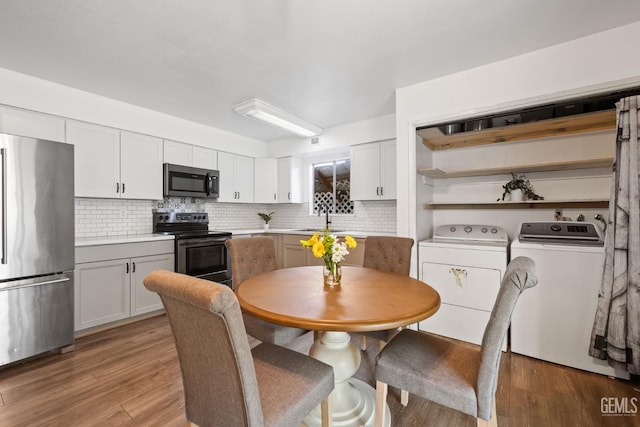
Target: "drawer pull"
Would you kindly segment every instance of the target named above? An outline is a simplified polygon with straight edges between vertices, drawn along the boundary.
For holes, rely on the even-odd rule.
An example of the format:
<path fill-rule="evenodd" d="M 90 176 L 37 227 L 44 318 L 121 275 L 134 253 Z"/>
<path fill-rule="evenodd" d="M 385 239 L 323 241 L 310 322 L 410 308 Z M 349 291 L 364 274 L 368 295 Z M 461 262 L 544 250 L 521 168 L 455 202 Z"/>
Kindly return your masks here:
<path fill-rule="evenodd" d="M 467 277 L 467 271 L 464 269 L 451 268 L 450 273 L 451 273 L 455 276 L 456 280 L 456 284 L 461 287 L 463 286 L 463 279 Z"/>

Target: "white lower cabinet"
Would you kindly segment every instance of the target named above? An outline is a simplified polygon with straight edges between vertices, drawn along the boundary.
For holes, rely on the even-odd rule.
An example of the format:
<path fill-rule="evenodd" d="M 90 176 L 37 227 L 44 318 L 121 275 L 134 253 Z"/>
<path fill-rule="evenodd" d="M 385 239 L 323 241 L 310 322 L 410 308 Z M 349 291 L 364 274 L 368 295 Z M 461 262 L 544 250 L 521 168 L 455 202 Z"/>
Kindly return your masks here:
<path fill-rule="evenodd" d="M 144 287 L 143 280 L 150 272 L 160 269 L 174 271 L 173 240 L 157 242 L 134 243 L 80 247 L 76 249 L 75 292 L 75 330 L 77 331 L 102 325 L 119 320 L 162 309 L 162 303 L 157 294 L 150 292 Z"/>
<path fill-rule="evenodd" d="M 174 254 L 165 254 L 163 255 L 150 256 L 135 258 L 131 259 L 131 300 L 130 304 L 131 310 L 131 316 L 142 314 L 161 309 L 163 308 L 162 302 L 160 298 L 156 293 L 148 291 L 145 287 L 143 281 L 146 276 L 153 271 L 158 270 L 165 270 L 174 271 Z"/>
<path fill-rule="evenodd" d="M 129 274 L 125 271 L 125 260 L 110 260 L 105 261 L 86 263 L 76 265 L 75 278 L 75 329 L 79 330 L 130 317 L 130 285 Z"/>
<path fill-rule="evenodd" d="M 282 242 L 282 268 L 298 267 L 307 265 L 307 252 L 310 252 L 310 249 L 302 247 L 299 241 L 308 237 L 297 235 L 284 235 Z"/>

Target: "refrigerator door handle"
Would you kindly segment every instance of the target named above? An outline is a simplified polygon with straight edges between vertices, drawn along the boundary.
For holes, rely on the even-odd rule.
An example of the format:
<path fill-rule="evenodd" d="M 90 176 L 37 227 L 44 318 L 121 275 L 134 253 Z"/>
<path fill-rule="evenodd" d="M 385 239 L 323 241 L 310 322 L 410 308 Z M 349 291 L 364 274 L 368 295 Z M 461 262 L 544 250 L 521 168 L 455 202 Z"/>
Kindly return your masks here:
<path fill-rule="evenodd" d="M 7 161 L 6 148 L 0 148 L 0 155 L 2 158 L 1 162 L 2 172 L 2 182 L 1 195 L 2 209 L 1 228 L 0 232 L 2 233 L 0 245 L 2 254 L 0 261 L 1 264 L 7 264 L 7 194 Z"/>
<path fill-rule="evenodd" d="M 21 289 L 23 288 L 39 286 L 52 284 L 66 282 L 70 281 L 70 278 L 66 277 L 63 277 L 63 278 L 38 282 L 35 282 L 27 284 L 23 284 L 12 286 L 1 288 L 0 287 L 0 291 L 6 291 L 14 289 Z"/>

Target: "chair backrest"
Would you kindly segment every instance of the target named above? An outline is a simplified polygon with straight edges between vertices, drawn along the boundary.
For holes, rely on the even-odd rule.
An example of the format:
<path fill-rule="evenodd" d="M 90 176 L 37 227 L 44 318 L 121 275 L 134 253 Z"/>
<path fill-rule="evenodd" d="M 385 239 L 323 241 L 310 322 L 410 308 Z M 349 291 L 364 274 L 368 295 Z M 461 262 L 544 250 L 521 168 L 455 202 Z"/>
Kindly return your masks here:
<path fill-rule="evenodd" d="M 523 291 L 538 284 L 534 260 L 526 257 L 517 257 L 510 262 L 504 276 L 487 325 L 485 329 L 482 341 L 481 356 L 477 382 L 478 416 L 484 419 L 490 419 L 497 383 L 502 346 L 511 320 L 511 316 L 517 301 Z"/>
<path fill-rule="evenodd" d="M 233 278 L 233 288 L 235 289 L 246 280 L 261 273 L 276 270 L 277 268 L 275 246 L 273 239 L 269 237 L 255 237 L 249 238 L 230 239 L 225 242 L 226 246 L 230 252 L 231 258 L 231 267 Z"/>
<path fill-rule="evenodd" d="M 224 285 L 176 273 L 159 270 L 151 273 L 143 281 L 147 289 L 160 295 L 172 328 L 178 354 L 183 381 L 187 419 L 191 422 L 201 426 L 232 426 L 236 425 L 259 426 L 264 424 L 254 364 L 247 338 L 238 301 L 233 291 Z"/>
<path fill-rule="evenodd" d="M 411 250 L 414 243 L 414 239 L 403 237 L 370 236 L 366 238 L 363 267 L 377 269 L 400 274 L 409 275 L 411 258 Z"/>

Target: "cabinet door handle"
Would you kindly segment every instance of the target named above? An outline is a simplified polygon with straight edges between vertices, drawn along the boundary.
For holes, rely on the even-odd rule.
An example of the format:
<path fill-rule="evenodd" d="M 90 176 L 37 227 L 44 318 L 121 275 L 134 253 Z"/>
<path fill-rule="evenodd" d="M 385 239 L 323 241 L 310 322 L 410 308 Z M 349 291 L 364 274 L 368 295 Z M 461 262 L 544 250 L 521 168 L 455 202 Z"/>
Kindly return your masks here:
<path fill-rule="evenodd" d="M 290 199 L 291 201 L 291 194 L 292 193 L 288 192 L 288 197 L 287 195 L 289 201 Z"/>
<path fill-rule="evenodd" d="M 273 195 L 273 199 L 275 202 L 276 198 L 276 193 L 274 193 Z"/>
<path fill-rule="evenodd" d="M 380 193 L 380 187 L 376 187 L 376 195 L 378 195 L 379 197 Z"/>
<path fill-rule="evenodd" d="M 116 183 L 116 193 L 119 193 L 120 187 L 120 183 Z"/>
<path fill-rule="evenodd" d="M 122 192 L 124 195 L 125 191 L 125 183 L 122 183 Z"/>
<path fill-rule="evenodd" d="M 132 273 L 135 273 L 136 271 L 136 266 L 135 262 L 132 262 Z"/>
<path fill-rule="evenodd" d="M 126 266 L 126 274 L 129 274 L 129 264 L 127 261 Z"/>
<path fill-rule="evenodd" d="M 380 187 L 380 196 L 381 196 L 385 195 L 383 193 L 383 187 Z"/>

